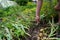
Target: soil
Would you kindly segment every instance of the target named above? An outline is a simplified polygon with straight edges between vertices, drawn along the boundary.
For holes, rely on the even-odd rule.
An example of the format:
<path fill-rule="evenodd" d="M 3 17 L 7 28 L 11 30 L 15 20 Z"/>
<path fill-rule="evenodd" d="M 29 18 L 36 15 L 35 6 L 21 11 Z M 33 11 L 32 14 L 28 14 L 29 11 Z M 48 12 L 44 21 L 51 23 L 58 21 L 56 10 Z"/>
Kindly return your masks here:
<path fill-rule="evenodd" d="M 35 21 L 34 23 L 33 21 L 33 23 L 30 28 L 28 32 L 31 36 L 32 37 L 27 37 L 28 39 L 26 40 L 41 40 L 43 37 L 47 37 L 47 35 L 44 31 L 49 27 L 49 23 L 48 25 L 46 21 L 41 21 L 37 26 Z M 49 33 L 49 32 L 48 31 L 48 33 Z"/>
<path fill-rule="evenodd" d="M 39 24 L 37 25 L 35 21 L 32 21 L 32 24 L 31 24 L 29 29 L 28 32 L 31 36 L 26 36 L 25 39 L 22 40 L 45 40 L 42 38 L 48 38 L 48 36 L 50 32 L 50 26 L 46 20 L 41 20 Z M 54 38 L 58 38 L 59 37 L 60 39 L 60 33 L 59 35 L 60 32 L 56 31 L 55 33 L 57 34 L 51 37 Z M 58 19 L 56 17 L 54 21 L 56 22 L 54 23 L 56 23 Z M 49 38 L 48 40 L 50 40 Z"/>
<path fill-rule="evenodd" d="M 33 23 L 29 29 L 28 33 L 32 36 L 29 37 L 29 36 L 25 39 L 28 40 L 43 40 L 43 38 L 48 38 L 48 35 L 50 32 L 50 25 L 46 23 L 48 22 L 44 21 L 46 20 L 42 21 L 37 25 L 36 26 L 36 22 L 33 22 Z M 56 35 L 58 34 L 58 32 L 54 32 L 57 34 L 52 37 L 60 37 L 60 36 Z M 48 39 L 48 40 L 49 40 L 50 39 Z"/>

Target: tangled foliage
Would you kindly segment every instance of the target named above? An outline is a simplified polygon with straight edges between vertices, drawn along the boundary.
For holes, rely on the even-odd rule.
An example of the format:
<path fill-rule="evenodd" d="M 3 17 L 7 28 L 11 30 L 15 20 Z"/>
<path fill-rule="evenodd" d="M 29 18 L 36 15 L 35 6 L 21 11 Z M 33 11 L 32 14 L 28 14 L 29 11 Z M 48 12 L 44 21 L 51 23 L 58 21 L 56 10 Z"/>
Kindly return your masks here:
<path fill-rule="evenodd" d="M 30 1 L 31 2 L 33 0 L 12 0 L 18 3 L 20 5 L 25 5 Z"/>
<path fill-rule="evenodd" d="M 10 40 L 20 40 L 22 35 L 24 38 L 26 35 L 30 35 L 25 31 L 28 30 L 29 26 L 30 24 L 31 26 L 31 22 L 30 21 L 35 19 L 35 16 L 36 4 L 35 4 L 31 2 L 27 2 L 29 3 L 25 6 L 19 6 L 19 5 L 7 8 L 8 9 L 0 10 L 0 40 L 7 40 L 5 39 Z M 54 6 L 56 3 L 56 1 L 52 1 L 53 5 L 52 3 L 52 6 L 51 8 L 50 6 L 51 6 L 49 2 L 48 0 L 48 2 L 44 2 L 43 5 L 41 12 L 41 19 L 43 20 L 44 17 L 46 17 L 48 21 L 49 17 L 54 16 L 56 12 L 55 11 L 52 7 L 53 7 L 54 7 Z M 26 1 L 27 0 L 25 0 L 25 1 Z M 18 2 L 19 4 L 19 1 Z M 52 14 L 53 14 L 53 15 L 52 16 Z"/>

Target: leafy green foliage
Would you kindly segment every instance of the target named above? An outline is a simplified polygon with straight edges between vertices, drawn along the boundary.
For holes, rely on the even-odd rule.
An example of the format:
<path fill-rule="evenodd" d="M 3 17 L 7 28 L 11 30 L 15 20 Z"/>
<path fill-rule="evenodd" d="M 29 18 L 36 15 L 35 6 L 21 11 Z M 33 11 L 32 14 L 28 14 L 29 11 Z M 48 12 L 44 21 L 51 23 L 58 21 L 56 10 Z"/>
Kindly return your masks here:
<path fill-rule="evenodd" d="M 18 3 L 20 5 L 25 5 L 30 1 L 32 0 L 12 0 Z"/>
<path fill-rule="evenodd" d="M 53 18 L 52 20 L 52 24 L 50 21 L 49 23 L 51 26 L 51 31 L 48 37 L 51 37 L 57 34 L 55 32 L 58 30 L 59 26 L 58 25 L 54 23 Z"/>
<path fill-rule="evenodd" d="M 18 40 L 22 39 L 18 37 L 20 36 L 24 36 L 23 37 L 27 35 L 31 36 L 26 32 L 26 29 L 27 31 L 30 26 L 28 26 L 32 24 L 31 23 L 30 21 L 35 20 L 35 16 L 36 4 L 35 4 L 31 2 L 27 2 L 29 3 L 25 6 L 19 6 L 19 5 L 11 7 L 8 8 L 3 10 L 0 10 L 0 16 L 2 20 L 0 22 L 0 40 L 7 40 L 5 39 L 10 40 L 14 40 L 15 37 L 17 40 Z M 56 15 L 54 14 L 56 13 L 54 9 L 53 10 L 54 5 L 55 7 L 56 1 L 52 1 L 53 5 L 52 3 L 52 7 L 49 6 L 51 6 L 49 2 L 50 1 L 47 1 L 43 3 L 43 6 L 41 10 L 41 19 L 43 20 L 45 16 L 48 22 L 49 20 L 49 18 Z M 18 4 L 20 3 L 20 0 L 17 1 L 18 0 L 15 0 L 19 3 Z M 26 1 L 27 0 L 25 0 L 25 1 Z"/>

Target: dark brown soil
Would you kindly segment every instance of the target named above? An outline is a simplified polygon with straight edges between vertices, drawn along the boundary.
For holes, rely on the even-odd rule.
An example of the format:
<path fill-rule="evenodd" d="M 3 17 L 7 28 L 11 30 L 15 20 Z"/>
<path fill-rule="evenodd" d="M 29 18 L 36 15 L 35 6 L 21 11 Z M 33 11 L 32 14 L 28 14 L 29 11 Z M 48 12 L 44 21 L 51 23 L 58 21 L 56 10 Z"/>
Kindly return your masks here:
<path fill-rule="evenodd" d="M 43 31 L 39 31 L 42 29 L 42 30 L 46 30 L 44 29 L 50 26 L 45 22 L 47 21 L 41 21 L 37 26 L 35 21 L 34 23 L 33 21 L 33 23 L 30 28 L 28 32 L 31 36 L 32 37 L 28 37 L 27 36 L 28 40 L 38 40 L 39 39 L 39 35 L 42 34 L 42 36 L 44 36 Z M 47 37 L 47 36 L 46 35 L 46 37 Z"/>
<path fill-rule="evenodd" d="M 41 21 L 37 26 L 35 21 L 34 23 L 33 21 L 33 23 L 29 29 L 28 33 L 32 36 L 30 37 L 28 36 L 26 40 L 40 40 L 44 38 L 45 36 L 47 39 L 49 32 L 50 34 L 50 28 L 49 30 L 50 26 L 49 23 L 48 25 L 46 21 Z M 59 37 L 55 35 L 54 35 L 53 37 Z M 41 30 L 43 31 L 40 31 Z"/>

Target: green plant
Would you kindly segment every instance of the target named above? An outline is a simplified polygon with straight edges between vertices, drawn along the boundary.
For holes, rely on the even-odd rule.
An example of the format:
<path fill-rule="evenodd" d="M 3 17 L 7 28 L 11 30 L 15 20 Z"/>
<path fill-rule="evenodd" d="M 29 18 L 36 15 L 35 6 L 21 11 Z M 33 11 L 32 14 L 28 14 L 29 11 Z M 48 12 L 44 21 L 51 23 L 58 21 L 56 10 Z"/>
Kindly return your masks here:
<path fill-rule="evenodd" d="M 52 20 L 52 24 L 49 20 L 49 24 L 51 25 L 51 30 L 49 31 L 51 31 L 48 37 L 51 37 L 57 34 L 55 32 L 58 30 L 59 26 L 58 25 L 54 23 L 53 18 Z"/>
<path fill-rule="evenodd" d="M 18 3 L 20 5 L 25 5 L 30 1 L 28 0 L 12 0 Z"/>
<path fill-rule="evenodd" d="M 31 22 L 30 21 L 35 20 L 35 13 L 36 13 L 35 10 L 36 10 L 36 4 L 33 3 L 32 2 L 28 2 L 28 4 L 26 6 L 20 6 L 21 5 L 13 6 L 13 7 L 9 7 L 9 8 L 3 10 L 0 10 L 0 16 L 2 18 L 2 21 L 0 22 L 0 40 L 3 40 L 4 39 L 4 40 L 7 39 L 7 40 L 14 40 L 16 38 L 17 40 L 23 39 L 18 36 L 22 36 L 25 37 L 26 35 L 29 35 L 30 36 L 29 34 L 25 31 L 28 30 L 31 24 Z M 56 3 L 56 1 L 51 2 L 53 3 L 53 7 L 51 9 L 49 4 L 49 1 L 44 1 L 43 5 L 41 10 L 41 18 L 43 20 L 46 17 L 46 20 L 49 21 L 51 16 L 55 16 L 56 14 L 55 14 L 56 13 L 54 9 L 52 9 Z M 53 27 L 53 29 L 50 29 L 55 32 L 56 30 L 54 30 L 55 29 L 55 27 Z M 51 24 L 51 22 L 50 22 L 51 26 L 54 26 L 56 24 L 52 25 L 54 22 Z M 51 35 L 55 35 L 53 33 L 52 34 L 50 34 L 49 38 Z M 54 14 L 52 15 L 52 14 Z M 17 0 L 16 0 L 17 1 Z M 19 1 L 19 0 L 18 1 Z M 25 0 L 26 1 L 26 0 Z"/>

